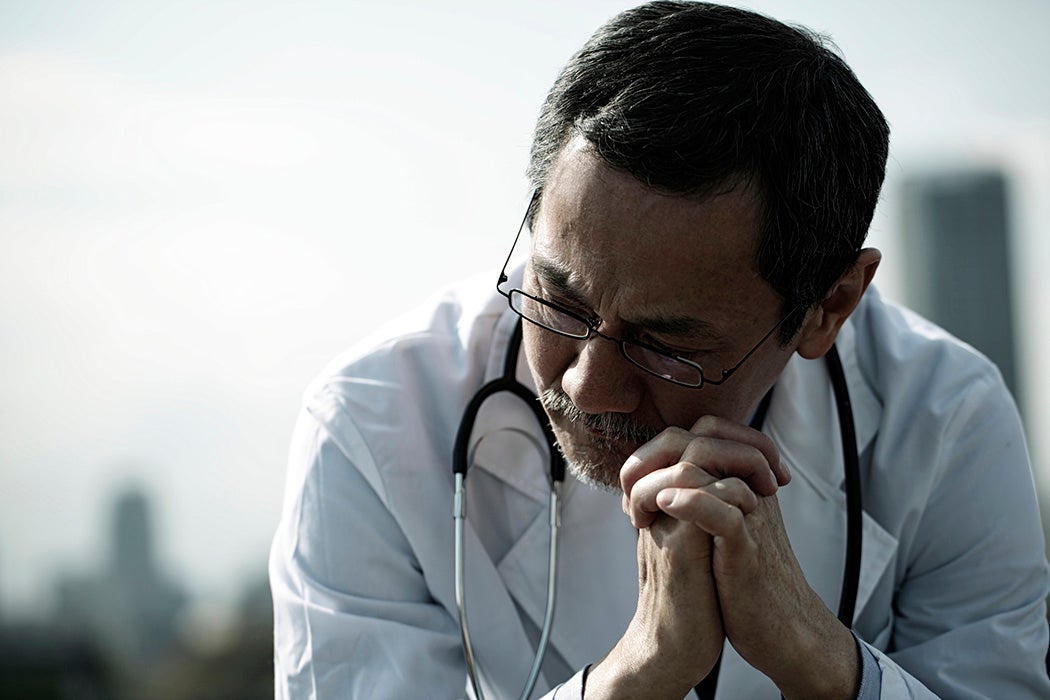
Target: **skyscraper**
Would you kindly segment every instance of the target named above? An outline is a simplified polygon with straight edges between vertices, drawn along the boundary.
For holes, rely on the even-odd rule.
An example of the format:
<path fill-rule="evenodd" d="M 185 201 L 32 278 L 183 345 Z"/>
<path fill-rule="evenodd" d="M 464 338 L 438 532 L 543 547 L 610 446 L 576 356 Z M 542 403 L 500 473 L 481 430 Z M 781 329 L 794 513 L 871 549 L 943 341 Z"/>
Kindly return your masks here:
<path fill-rule="evenodd" d="M 1002 172 L 993 170 L 951 172 L 906 178 L 903 188 L 901 229 L 905 250 L 905 286 L 910 306 L 987 355 L 1000 369 L 1009 388 L 1017 399 L 1019 388 L 1014 330 L 1014 310 L 1010 258 L 1010 228 L 1008 180 Z"/>

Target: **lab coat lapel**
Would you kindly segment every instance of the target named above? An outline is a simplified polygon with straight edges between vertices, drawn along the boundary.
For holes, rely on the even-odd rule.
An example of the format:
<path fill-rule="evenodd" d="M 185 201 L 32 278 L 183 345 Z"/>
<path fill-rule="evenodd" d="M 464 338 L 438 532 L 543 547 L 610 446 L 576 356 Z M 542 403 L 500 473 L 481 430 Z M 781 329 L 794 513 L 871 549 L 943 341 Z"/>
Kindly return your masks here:
<path fill-rule="evenodd" d="M 791 546 L 809 583 L 833 613 L 838 609 L 845 558 L 846 516 L 843 461 L 839 424 L 833 391 L 824 360 L 809 361 L 795 355 L 778 380 L 764 428 L 775 443 L 792 473 L 792 481 L 777 494 Z M 847 323 L 837 341 L 850 392 L 859 449 L 862 453 L 875 434 L 882 406 L 857 370 L 853 330 Z M 863 554 L 854 621 L 868 602 L 881 575 L 896 555 L 897 540 L 864 512 L 862 540 Z M 771 681 L 746 663 L 729 644 L 722 657 L 718 699 L 745 697 L 774 699 L 781 696 Z"/>
<path fill-rule="evenodd" d="M 468 561 L 468 616 L 476 654 L 489 677 L 481 680 L 489 696 L 501 697 L 516 692 L 524 685 L 535 649 L 519 617 L 519 609 L 526 610 L 537 628 L 541 627 L 546 594 L 546 571 L 548 532 L 547 505 L 549 498 L 549 452 L 534 414 L 523 400 L 508 392 L 499 392 L 487 400 L 479 412 L 472 433 L 466 489 L 467 547 L 472 559 Z M 508 343 L 518 317 L 508 312 L 498 320 L 486 367 L 485 383 L 501 376 Z M 516 378 L 531 389 L 533 384 L 521 355 Z M 537 689 L 550 686 L 541 672 Z M 496 645 L 501 650 L 488 654 L 487 650 Z"/>
<path fill-rule="evenodd" d="M 541 433 L 531 412 L 520 399 L 504 392 L 491 398 L 479 413 L 474 432 L 475 440 L 480 440 L 473 453 L 466 483 L 467 587 L 468 614 L 474 649 L 484 674 L 482 684 L 487 697 L 515 697 L 526 680 L 534 649 L 519 615 L 522 580 L 508 574 L 503 563 L 521 542 L 530 542 L 545 530 L 547 489 L 545 448 L 535 440 Z M 541 577 L 545 575 L 545 552 L 532 562 Z M 537 687 L 548 687 L 541 674 Z"/>
<path fill-rule="evenodd" d="M 556 615 L 551 635 L 551 645 L 574 671 L 595 662 L 611 649 L 626 628 L 637 599 L 636 533 L 620 507 L 619 496 L 581 484 L 569 476 L 566 481 L 559 546 L 559 567 Z M 542 625 L 546 602 L 549 531 L 547 513 L 546 508 L 499 565 L 499 571 L 512 596 L 537 627 Z"/>
<path fill-rule="evenodd" d="M 485 476 L 468 481 L 468 495 L 473 485 L 480 491 L 467 512 L 475 511 L 479 522 L 507 524 L 505 543 L 489 533 L 480 533 L 494 558 L 501 581 L 519 608 L 539 630 L 542 626 L 546 605 L 549 534 L 549 457 L 542 431 L 530 409 L 521 400 L 504 392 L 492 398 L 480 413 L 474 432 L 475 440 L 481 439 L 472 462 Z M 620 637 L 629 619 L 621 616 L 633 611 L 637 595 L 636 533 L 620 509 L 619 496 L 585 486 L 568 474 L 563 488 L 557 607 L 550 645 L 574 670 L 600 659 Z M 486 382 L 499 377 L 517 316 L 507 313 L 498 322 L 488 362 Z M 535 387 L 522 352 L 516 374 L 518 381 L 535 392 Z M 518 663 L 527 665 L 519 655 Z"/>
<path fill-rule="evenodd" d="M 793 476 L 793 481 L 779 492 L 779 501 L 793 549 L 810 584 L 833 612 L 838 608 L 845 559 L 846 517 L 843 458 L 838 416 L 832 387 L 824 359 L 809 361 L 796 355 L 788 364 L 777 383 L 767 420 L 766 431 L 778 447 Z M 859 451 L 863 452 L 874 436 L 881 406 L 857 370 L 852 327 L 846 325 L 837 342 L 846 374 L 854 415 Z M 854 620 L 865 606 L 883 572 L 896 553 L 897 540 L 865 512 L 863 516 L 862 562 Z"/>
<path fill-rule="evenodd" d="M 528 661 L 532 655 L 532 649 L 527 635 L 518 618 L 513 601 L 501 584 L 502 576 L 489 560 L 473 526 L 469 523 L 465 532 L 467 572 L 465 580 L 467 616 L 479 679 L 486 697 L 504 697 L 522 687 L 528 672 Z"/>

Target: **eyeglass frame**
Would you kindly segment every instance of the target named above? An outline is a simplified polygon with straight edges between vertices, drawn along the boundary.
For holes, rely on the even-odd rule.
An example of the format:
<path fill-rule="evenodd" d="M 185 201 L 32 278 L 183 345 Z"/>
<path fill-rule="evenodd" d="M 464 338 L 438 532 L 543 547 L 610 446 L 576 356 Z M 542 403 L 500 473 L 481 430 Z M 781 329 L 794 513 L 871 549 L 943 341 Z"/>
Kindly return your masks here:
<path fill-rule="evenodd" d="M 673 354 L 638 341 L 622 339 L 600 332 L 597 326 L 602 322 L 600 318 L 588 319 L 553 302 L 543 299 L 517 288 L 504 291 L 501 286 L 510 280 L 506 271 L 534 205 L 538 201 L 540 190 L 536 189 L 532 194 L 510 250 L 501 270 L 496 285 L 496 291 L 507 298 L 509 308 L 521 318 L 543 329 L 561 336 L 584 341 L 588 340 L 594 335 L 617 344 L 623 356 L 633 365 L 651 375 L 678 386 L 699 389 L 707 385 L 718 386 L 723 384 L 798 310 L 798 306 L 794 307 L 785 315 L 732 367 L 721 370 L 721 377 L 716 380 L 708 379 L 699 363 Z M 589 330 L 585 336 L 574 335 L 552 328 L 524 315 L 514 307 L 512 296 L 515 292 L 569 317 L 579 321 Z M 695 368 L 699 376 L 699 384 L 688 383 L 660 374 L 637 361 L 627 351 L 627 344 L 639 347 L 657 355 Z"/>

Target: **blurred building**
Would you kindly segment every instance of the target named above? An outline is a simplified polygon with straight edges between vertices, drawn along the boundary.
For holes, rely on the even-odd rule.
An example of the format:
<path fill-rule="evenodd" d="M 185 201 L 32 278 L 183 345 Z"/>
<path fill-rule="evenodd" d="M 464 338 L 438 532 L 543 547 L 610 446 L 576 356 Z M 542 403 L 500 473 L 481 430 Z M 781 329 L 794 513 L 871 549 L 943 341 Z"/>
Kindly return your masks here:
<path fill-rule="evenodd" d="M 999 170 L 951 172 L 908 177 L 903 185 L 901 233 L 908 253 L 905 259 L 905 287 L 910 305 L 917 311 L 985 354 L 998 366 L 1009 388 L 1020 404 L 1017 354 L 1014 324 L 1016 310 L 1012 294 L 1011 239 L 1007 177 Z"/>
<path fill-rule="evenodd" d="M 272 605 L 268 581 L 264 575 L 250 583 L 242 593 L 237 612 L 233 633 L 222 646 L 208 650 L 186 647 L 153 670 L 149 676 L 140 682 L 135 697 L 149 696 L 150 700 L 272 700 L 274 692 Z"/>
<path fill-rule="evenodd" d="M 57 601 L 53 618 L 12 622 L 9 615 L 0 618 L 0 700 L 243 700 L 268 700 L 273 697 L 272 605 L 265 569 L 248 582 L 232 615 L 223 615 L 205 630 L 229 628 L 206 641 L 187 634 L 187 616 L 194 606 L 179 586 L 164 575 L 157 561 L 151 506 L 145 493 L 133 488 L 120 493 L 113 506 L 109 556 L 97 572 L 64 576 L 56 583 Z"/>
<path fill-rule="evenodd" d="M 178 643 L 176 625 L 177 615 L 187 600 L 181 589 L 162 574 L 156 563 L 150 506 L 145 494 L 137 490 L 129 490 L 120 495 L 114 507 L 112 524 L 110 556 L 106 566 L 98 573 L 80 577 L 69 576 L 59 581 L 56 626 L 63 636 L 70 639 L 83 638 L 93 640 L 114 666 L 123 673 L 134 674 L 137 670 L 151 666 L 170 652 Z"/>
<path fill-rule="evenodd" d="M 114 682 L 107 664 L 89 639 L 66 639 L 48 625 L 19 624 L 0 627 L 0 698 L 24 700 L 114 700 Z"/>

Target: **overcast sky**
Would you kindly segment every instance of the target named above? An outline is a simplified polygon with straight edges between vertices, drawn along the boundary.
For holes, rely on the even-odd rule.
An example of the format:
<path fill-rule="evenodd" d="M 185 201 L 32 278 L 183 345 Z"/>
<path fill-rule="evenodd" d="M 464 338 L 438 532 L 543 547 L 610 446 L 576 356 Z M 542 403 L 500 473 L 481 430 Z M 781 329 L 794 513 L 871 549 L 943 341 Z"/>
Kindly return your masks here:
<path fill-rule="evenodd" d="M 0 614 L 47 607 L 52 577 L 62 572 L 87 574 L 104 558 L 110 508 L 119 489 L 139 485 L 153 497 L 162 565 L 196 594 L 222 600 L 264 572 L 266 551 L 278 516 L 287 444 L 303 388 L 331 356 L 381 321 L 459 276 L 499 266 L 527 196 L 523 175 L 533 119 L 559 67 L 601 22 L 632 3 L 616 2 L 181 2 L 97 0 L 90 3 L 0 0 L 0 536 Z M 888 255 L 879 277 L 890 296 L 901 294 L 893 187 L 908 172 L 978 162 L 1005 163 L 1021 182 L 1021 295 L 1034 310 L 1050 293 L 1033 280 L 1050 262 L 1044 226 L 1050 181 L 1049 2 L 879 2 L 780 0 L 746 5 L 830 34 L 890 119 L 894 138 L 886 195 L 871 237 Z M 1032 315 L 1024 323 L 1028 348 L 1050 343 L 1045 321 Z M 1029 379 L 1050 390 L 1045 372 Z"/>

